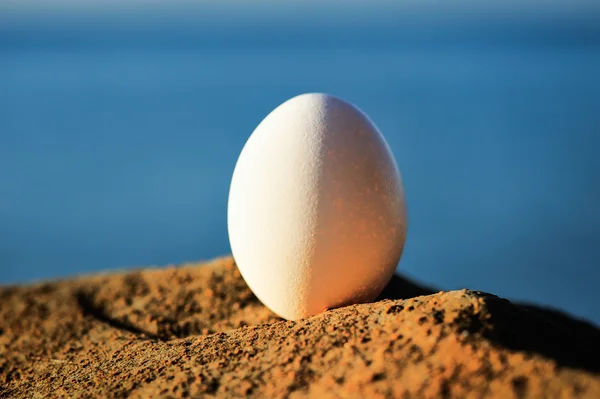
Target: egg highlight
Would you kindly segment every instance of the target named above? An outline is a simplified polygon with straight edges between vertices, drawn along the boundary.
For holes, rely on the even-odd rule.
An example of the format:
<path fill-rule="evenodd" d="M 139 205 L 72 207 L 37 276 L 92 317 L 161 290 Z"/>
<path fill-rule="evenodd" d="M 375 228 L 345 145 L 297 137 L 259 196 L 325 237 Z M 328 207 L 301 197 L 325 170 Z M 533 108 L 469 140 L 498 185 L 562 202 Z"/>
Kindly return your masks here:
<path fill-rule="evenodd" d="M 331 308 L 375 300 L 388 283 L 398 264 L 403 250 L 407 231 L 407 218 L 404 192 L 400 174 L 395 159 L 384 138 L 372 121 L 357 107 L 337 97 L 325 94 L 313 93 L 298 96 L 286 101 L 266 116 L 250 136 L 239 157 L 232 178 L 228 203 L 228 232 L 233 256 L 243 277 L 256 296 L 275 313 L 286 319 L 293 320 L 317 314 Z"/>

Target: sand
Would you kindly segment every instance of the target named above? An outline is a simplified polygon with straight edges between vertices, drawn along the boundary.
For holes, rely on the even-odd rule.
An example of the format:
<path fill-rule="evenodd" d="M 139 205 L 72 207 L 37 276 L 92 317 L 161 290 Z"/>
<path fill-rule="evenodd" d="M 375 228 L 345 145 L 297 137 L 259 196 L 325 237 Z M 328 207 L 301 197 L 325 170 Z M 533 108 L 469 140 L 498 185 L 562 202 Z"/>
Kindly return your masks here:
<path fill-rule="evenodd" d="M 436 293 L 396 276 L 377 302 L 335 309 L 298 322 L 280 320 L 256 299 L 244 282 L 231 258 L 223 258 L 210 263 L 103 275 L 25 286 L 0 288 L 0 397 L 20 398 L 53 397 L 255 397 L 259 398 L 302 397 L 346 398 L 423 397 L 564 398 L 577 397 L 600 398 L 600 330 L 594 326 L 554 311 L 528 306 L 518 306 L 492 295 L 466 290 Z"/>

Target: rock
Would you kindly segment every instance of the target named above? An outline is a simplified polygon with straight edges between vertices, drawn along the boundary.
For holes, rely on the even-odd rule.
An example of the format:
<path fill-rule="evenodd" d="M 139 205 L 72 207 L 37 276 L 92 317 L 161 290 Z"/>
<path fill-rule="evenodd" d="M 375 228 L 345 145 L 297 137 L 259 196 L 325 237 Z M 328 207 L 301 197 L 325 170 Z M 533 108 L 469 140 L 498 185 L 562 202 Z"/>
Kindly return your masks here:
<path fill-rule="evenodd" d="M 493 295 L 466 290 L 436 293 L 396 276 L 377 302 L 335 309 L 298 322 L 280 320 L 259 302 L 246 285 L 230 257 L 204 264 L 95 276 L 29 286 L 0 288 L 0 397 L 204 397 L 370 397 L 478 397 L 519 398 L 600 397 L 600 329 L 560 313 L 531 306 L 519 306 Z"/>

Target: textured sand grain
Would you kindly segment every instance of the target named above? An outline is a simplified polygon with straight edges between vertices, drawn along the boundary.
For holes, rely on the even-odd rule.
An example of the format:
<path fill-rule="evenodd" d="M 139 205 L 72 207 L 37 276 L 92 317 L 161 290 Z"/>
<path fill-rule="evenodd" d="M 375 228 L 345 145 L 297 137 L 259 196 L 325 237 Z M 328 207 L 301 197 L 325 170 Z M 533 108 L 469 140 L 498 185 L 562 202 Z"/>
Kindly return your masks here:
<path fill-rule="evenodd" d="M 249 290 L 229 257 L 206 264 L 81 278 L 29 286 L 0 288 L 0 397 L 238 397 L 242 396 L 265 397 L 493 397 L 600 398 L 600 332 L 596 327 L 556 312 L 516 305 L 494 296 L 467 290 L 433 293 L 396 276 L 378 302 L 336 309 L 298 322 L 282 321 L 262 305 Z"/>

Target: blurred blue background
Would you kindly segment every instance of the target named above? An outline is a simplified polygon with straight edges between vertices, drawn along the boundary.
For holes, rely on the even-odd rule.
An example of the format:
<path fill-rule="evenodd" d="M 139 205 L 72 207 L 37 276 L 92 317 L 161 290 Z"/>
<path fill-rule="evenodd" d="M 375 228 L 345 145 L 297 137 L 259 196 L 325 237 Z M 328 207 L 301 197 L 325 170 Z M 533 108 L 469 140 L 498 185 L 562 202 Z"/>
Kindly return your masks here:
<path fill-rule="evenodd" d="M 277 105 L 296 94 L 315 91 L 335 94 L 357 104 L 374 120 L 388 140 L 403 174 L 409 209 L 410 230 L 399 272 L 442 289 L 470 288 L 562 309 L 600 324 L 600 13 L 582 7 L 539 10 L 512 8 L 470 11 L 468 4 L 454 12 L 355 2 L 347 6 L 312 2 L 300 7 L 223 5 L 189 8 L 70 9 L 48 10 L 26 1 L 28 7 L 5 3 L 0 18 L 0 285 L 134 266 L 171 264 L 230 254 L 226 225 L 226 208 L 229 183 L 238 154 L 256 125 Z"/>

